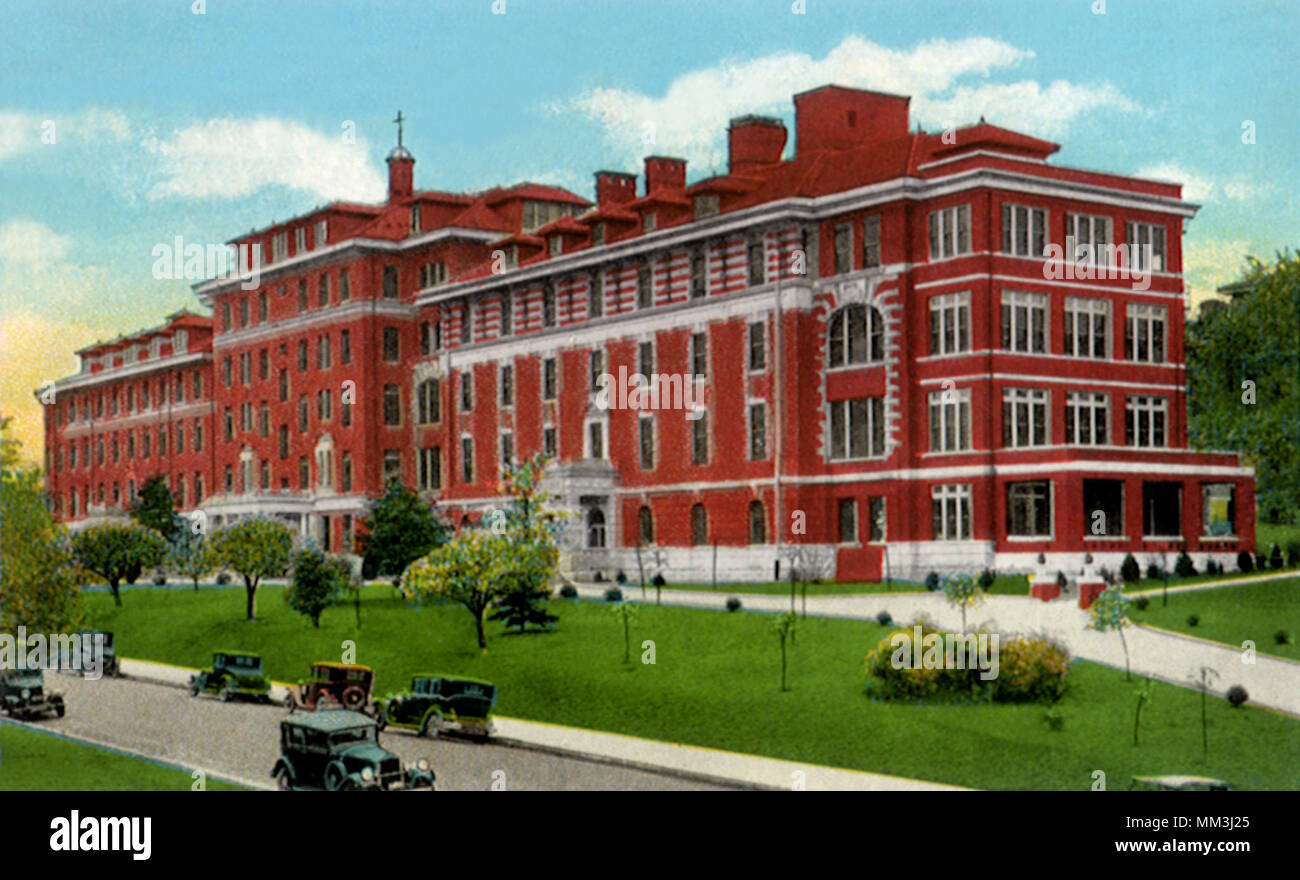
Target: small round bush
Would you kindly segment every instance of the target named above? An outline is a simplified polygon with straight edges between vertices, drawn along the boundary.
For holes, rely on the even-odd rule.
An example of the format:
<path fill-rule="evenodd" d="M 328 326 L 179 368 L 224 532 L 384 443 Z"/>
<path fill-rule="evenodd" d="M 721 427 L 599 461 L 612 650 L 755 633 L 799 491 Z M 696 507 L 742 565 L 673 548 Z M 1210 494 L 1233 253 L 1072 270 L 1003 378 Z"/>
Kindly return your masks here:
<path fill-rule="evenodd" d="M 1206 562 L 1206 573 L 1210 575 L 1217 575 L 1222 573 L 1222 567 L 1216 560 L 1211 559 Z"/>
<path fill-rule="evenodd" d="M 216 583 L 224 585 L 231 583 L 231 578 L 229 574 L 223 571 L 219 573 L 216 578 Z"/>
<path fill-rule="evenodd" d="M 1238 570 L 1242 573 L 1250 573 L 1254 567 L 1254 563 L 1252 555 L 1246 551 L 1242 551 L 1238 553 L 1237 564 Z"/>
<path fill-rule="evenodd" d="M 1144 611 L 1148 609 L 1150 602 L 1149 598 L 1145 596 L 1139 596 L 1133 600 L 1133 604 L 1137 610 Z"/>
<path fill-rule="evenodd" d="M 1185 551 L 1178 555 L 1175 565 L 1175 574 L 1179 577 L 1185 578 L 1195 576 L 1197 572 L 1195 565 L 1193 561 Z"/>
<path fill-rule="evenodd" d="M 1275 543 L 1272 548 L 1269 558 L 1269 568 L 1276 570 L 1281 569 L 1283 565 L 1283 553 L 1279 544 Z"/>
<path fill-rule="evenodd" d="M 614 587 L 606 590 L 604 594 L 605 600 L 609 602 L 620 602 L 623 598 L 623 594 L 620 588 Z"/>
<path fill-rule="evenodd" d="M 656 587 L 662 587 L 666 585 L 666 581 L 662 574 L 656 574 L 652 580 L 652 585 Z"/>
<path fill-rule="evenodd" d="M 743 607 L 741 601 L 738 597 L 732 596 L 727 598 L 726 603 L 726 611 L 733 612 L 739 610 Z"/>
<path fill-rule="evenodd" d="M 1249 699 L 1249 695 L 1246 689 L 1240 685 L 1233 685 L 1227 692 L 1226 697 L 1233 708 L 1239 708 Z"/>
<path fill-rule="evenodd" d="M 940 587 L 940 577 L 938 573 L 933 570 L 926 575 L 925 582 L 925 586 L 928 591 L 937 591 Z"/>
<path fill-rule="evenodd" d="M 1128 553 L 1125 557 L 1121 564 L 1119 573 L 1122 581 L 1131 583 L 1138 582 L 1141 578 L 1141 573 L 1139 564 L 1132 554 Z"/>
<path fill-rule="evenodd" d="M 1278 630 L 1274 635 L 1275 642 L 1279 645 L 1285 645 L 1290 643 L 1290 636 L 1288 631 L 1284 630 Z"/>
<path fill-rule="evenodd" d="M 565 583 L 560 590 L 560 597 L 567 599 L 574 599 L 578 598 L 578 593 L 575 587 L 571 584 Z"/>
<path fill-rule="evenodd" d="M 166 575 L 160 573 L 154 576 L 153 582 L 155 585 L 162 586 L 167 584 L 167 579 Z"/>
<path fill-rule="evenodd" d="M 623 585 L 627 583 L 627 577 L 625 573 L 620 569 L 616 575 L 615 580 L 619 585 Z"/>
<path fill-rule="evenodd" d="M 594 573 L 592 580 L 597 583 L 604 582 L 606 578 L 603 572 L 598 571 Z"/>
<path fill-rule="evenodd" d="M 1293 540 L 1288 542 L 1286 552 L 1287 563 L 1288 567 L 1300 567 L 1300 540 Z"/>
<path fill-rule="evenodd" d="M 1150 563 L 1146 570 L 1146 575 L 1147 579 L 1154 580 L 1162 579 L 1163 573 L 1162 569 L 1155 563 Z"/>
<path fill-rule="evenodd" d="M 982 570 L 978 577 L 977 582 L 980 588 L 986 592 L 992 589 L 997 577 L 996 571 L 989 569 Z"/>
<path fill-rule="evenodd" d="M 1060 710 L 1054 707 L 1050 707 L 1043 712 L 1043 719 L 1050 731 L 1057 732 L 1063 729 L 1065 723 L 1065 719 Z"/>
<path fill-rule="evenodd" d="M 883 610 L 877 614 L 876 620 L 879 624 L 885 626 L 889 626 L 893 624 L 893 620 L 891 615 L 887 610 Z"/>
<path fill-rule="evenodd" d="M 1195 627 L 1199 625 L 1200 619 L 1198 615 L 1194 614 L 1188 616 L 1187 620 L 1187 624 L 1191 627 Z"/>
<path fill-rule="evenodd" d="M 1255 568 L 1262 571 L 1268 566 L 1268 557 L 1263 553 L 1257 553 L 1254 558 Z"/>

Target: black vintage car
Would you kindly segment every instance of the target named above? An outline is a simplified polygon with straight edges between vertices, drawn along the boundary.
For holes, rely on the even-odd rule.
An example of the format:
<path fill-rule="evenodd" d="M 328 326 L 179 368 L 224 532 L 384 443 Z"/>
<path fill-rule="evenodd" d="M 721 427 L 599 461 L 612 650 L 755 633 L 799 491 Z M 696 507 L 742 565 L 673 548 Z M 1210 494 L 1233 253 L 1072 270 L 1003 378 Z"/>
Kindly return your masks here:
<path fill-rule="evenodd" d="M 217 694 L 224 703 L 237 697 L 253 699 L 269 703 L 270 680 L 263 674 L 261 659 L 258 655 L 236 651 L 218 651 L 213 654 L 212 667 L 190 677 L 189 686 L 191 695 L 196 696 L 202 693 Z"/>
<path fill-rule="evenodd" d="M 270 773 L 281 790 L 313 789 L 336 790 L 433 790 L 436 776 L 424 758 L 404 767 L 398 757 L 379 745 L 377 727 L 373 719 L 363 714 L 343 709 L 326 709 L 315 712 L 295 715 L 281 722 L 281 756 Z"/>
<path fill-rule="evenodd" d="M 391 696 L 375 703 L 373 714 L 381 730 L 390 725 L 416 730 L 426 736 L 433 736 L 446 730 L 477 737 L 489 737 L 494 730 L 489 716 L 497 698 L 496 687 L 490 682 L 470 677 L 438 674 L 421 674 L 413 677 L 410 692 Z"/>
<path fill-rule="evenodd" d="M 24 719 L 54 714 L 58 717 L 63 717 L 66 711 L 62 695 L 45 691 L 44 670 L 18 667 L 0 671 L 0 707 L 9 716 Z"/>

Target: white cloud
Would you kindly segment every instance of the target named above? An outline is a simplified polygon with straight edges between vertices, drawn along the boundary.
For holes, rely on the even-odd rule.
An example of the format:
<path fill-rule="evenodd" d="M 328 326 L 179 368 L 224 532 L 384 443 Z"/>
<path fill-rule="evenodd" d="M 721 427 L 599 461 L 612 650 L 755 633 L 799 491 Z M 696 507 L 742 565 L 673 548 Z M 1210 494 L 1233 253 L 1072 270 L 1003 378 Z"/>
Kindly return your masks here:
<path fill-rule="evenodd" d="M 1220 201 L 1224 199 L 1235 201 L 1249 201 L 1269 194 L 1272 188 L 1266 184 L 1257 184 L 1241 179 L 1217 181 L 1211 177 L 1191 171 L 1173 162 L 1166 162 L 1157 165 L 1147 166 L 1137 172 L 1137 176 L 1164 180 L 1183 184 L 1183 197 L 1194 202 Z"/>
<path fill-rule="evenodd" d="M 151 197 L 230 198 L 245 197 L 266 186 L 279 185 L 307 192 L 325 200 L 342 199 L 381 201 L 386 191 L 386 179 L 368 163 L 366 142 L 346 143 L 341 133 L 325 134 L 297 122 L 271 118 L 252 119 L 215 119 L 185 127 L 166 140 L 149 137 L 142 145 L 158 158 L 160 179 L 150 190 Z"/>
<path fill-rule="evenodd" d="M 92 107 L 75 114 L 60 114 L 45 116 L 28 112 L 0 112 L 0 161 L 34 151 L 41 146 L 52 147 L 67 143 L 96 146 L 106 142 L 123 142 L 130 136 L 131 125 L 125 114 L 118 110 Z"/>
<path fill-rule="evenodd" d="M 28 220 L 14 220 L 0 226 L 0 263 L 8 267 L 21 267 L 27 269 L 37 269 L 62 261 L 69 251 L 71 240 L 40 223 Z"/>
<path fill-rule="evenodd" d="M 988 37 L 926 41 L 909 50 L 893 50 L 852 34 L 818 60 L 804 53 L 783 52 L 744 61 L 730 61 L 684 74 L 671 83 L 660 98 L 621 88 L 591 88 L 571 99 L 549 105 L 554 114 L 575 113 L 598 122 L 611 146 L 633 161 L 652 152 L 680 154 L 697 163 L 720 159 L 719 146 L 729 118 L 746 113 L 787 111 L 792 94 L 829 83 L 913 96 L 914 113 L 922 123 L 942 125 L 973 122 L 982 112 L 990 121 L 1050 136 L 1059 133 L 1081 114 L 1103 109 L 1132 112 L 1142 109 L 1110 84 L 1091 86 L 1058 81 L 1045 88 L 1032 81 L 1005 84 L 962 85 L 963 79 L 987 77 L 1033 58 L 1034 53 Z"/>

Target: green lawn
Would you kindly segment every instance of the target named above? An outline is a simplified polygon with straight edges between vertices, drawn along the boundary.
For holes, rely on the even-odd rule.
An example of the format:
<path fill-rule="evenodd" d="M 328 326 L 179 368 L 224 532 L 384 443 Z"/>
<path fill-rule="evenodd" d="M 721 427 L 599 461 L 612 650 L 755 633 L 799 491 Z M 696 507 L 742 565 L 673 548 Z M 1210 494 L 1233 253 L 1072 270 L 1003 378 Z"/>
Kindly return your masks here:
<path fill-rule="evenodd" d="M 1270 553 L 1274 543 L 1278 544 L 1285 555 L 1288 543 L 1292 541 L 1300 541 L 1300 525 L 1276 524 L 1257 522 L 1256 527 L 1256 540 L 1257 552 L 1266 554 Z"/>
<path fill-rule="evenodd" d="M 191 790 L 193 780 L 189 772 L 8 723 L 0 723 L 0 790 L 116 791 L 121 790 L 137 790 L 166 791 Z M 207 790 L 243 790 L 236 786 L 209 779 L 205 781 Z"/>
<path fill-rule="evenodd" d="M 1246 639 L 1254 640 L 1258 652 L 1300 661 L 1300 576 L 1272 582 L 1170 594 L 1166 608 L 1160 596 L 1151 596 L 1147 611 L 1139 611 L 1130 605 L 1132 620 L 1238 646 Z M 1289 634 L 1289 644 L 1278 645 L 1273 635 L 1283 629 Z M 1199 617 L 1198 625 L 1193 627 L 1187 621 L 1193 613 Z"/>
<path fill-rule="evenodd" d="M 888 630 L 873 623 L 811 618 L 801 622 L 790 655 L 790 692 L 778 690 L 778 651 L 772 615 L 641 605 L 632 633 L 634 665 L 624 668 L 622 631 L 606 603 L 556 600 L 550 606 L 562 618 L 556 633 L 505 636 L 498 624 L 489 624 L 489 654 L 477 651 L 470 615 L 457 606 L 406 607 L 389 586 L 366 589 L 361 629 L 356 629 L 350 606 L 327 610 L 319 630 L 286 608 L 280 589 L 265 590 L 259 599 L 260 621 L 242 622 L 243 590 L 134 590 L 124 594 L 125 608 L 115 610 L 105 594 L 90 595 L 86 602 L 95 626 L 116 630 L 119 654 L 195 666 L 206 664 L 213 647 L 258 651 L 277 680 L 300 678 L 311 660 L 339 659 L 344 640 L 355 641 L 356 661 L 377 667 L 380 693 L 404 687 L 414 671 L 445 670 L 490 678 L 502 688 L 498 711 L 503 715 L 717 748 L 984 788 L 1088 789 L 1095 769 L 1107 771 L 1111 788 L 1126 788 L 1133 774 L 1192 773 L 1226 778 L 1241 788 L 1300 788 L 1300 769 L 1274 758 L 1300 747 L 1300 723 L 1249 707 L 1235 711 L 1219 698 L 1210 700 L 1210 757 L 1202 761 L 1198 694 L 1161 684 L 1143 718 L 1143 745 L 1132 747 L 1133 683 L 1125 683 L 1123 672 L 1081 662 L 1072 669 L 1070 690 L 1060 705 L 1066 726 L 1058 733 L 1048 729 L 1040 706 L 895 705 L 866 697 L 862 658 Z M 642 640 L 655 641 L 656 664 L 641 665 Z"/>
<path fill-rule="evenodd" d="M 1199 574 L 1194 576 L 1184 577 L 1170 576 L 1167 584 L 1169 588 L 1234 580 L 1258 575 L 1275 573 L 1270 569 L 1262 572 L 1254 571 L 1247 574 L 1237 571 L 1234 566 L 1234 571 L 1216 575 Z M 1147 591 L 1163 591 L 1165 584 L 1163 579 L 1148 579 L 1144 577 L 1141 581 L 1125 582 L 1122 589 L 1126 592 Z"/>
<path fill-rule="evenodd" d="M 805 588 L 807 596 L 924 592 L 926 588 L 922 583 L 896 580 L 891 583 L 877 582 L 837 582 L 803 583 L 798 585 L 798 596 L 804 595 Z M 721 596 L 745 594 L 780 595 L 788 596 L 790 592 L 790 582 L 750 582 L 746 583 L 719 583 L 716 589 L 709 583 L 682 584 L 666 583 L 663 589 L 670 589 L 705 592 L 715 592 Z M 1022 575 L 999 575 L 988 592 L 998 594 L 1029 594 L 1028 578 Z M 625 597 L 636 599 L 642 598 L 639 582 L 630 582 L 622 587 Z M 646 584 L 646 597 L 654 599 L 654 586 Z"/>

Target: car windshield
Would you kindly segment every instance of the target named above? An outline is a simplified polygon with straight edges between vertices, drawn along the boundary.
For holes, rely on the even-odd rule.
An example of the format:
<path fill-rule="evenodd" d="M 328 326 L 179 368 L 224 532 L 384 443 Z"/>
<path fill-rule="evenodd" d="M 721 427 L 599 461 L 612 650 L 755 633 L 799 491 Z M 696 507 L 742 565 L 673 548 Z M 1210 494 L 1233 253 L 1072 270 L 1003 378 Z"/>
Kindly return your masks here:
<path fill-rule="evenodd" d="M 39 671 L 23 670 L 16 671 L 7 671 L 4 677 L 7 684 L 16 687 L 41 687 L 43 683 L 43 676 Z"/>
<path fill-rule="evenodd" d="M 230 656 L 226 658 L 226 665 L 241 672 L 256 673 L 260 671 L 261 665 L 260 659 L 255 657 L 239 656 Z"/>
<path fill-rule="evenodd" d="M 444 695 L 452 696 L 476 697 L 491 700 L 494 692 L 493 686 L 474 682 L 450 681 L 443 684 Z"/>
<path fill-rule="evenodd" d="M 365 742 L 375 742 L 374 726 L 364 726 L 338 731 L 330 735 L 330 746 L 343 746 Z"/>

